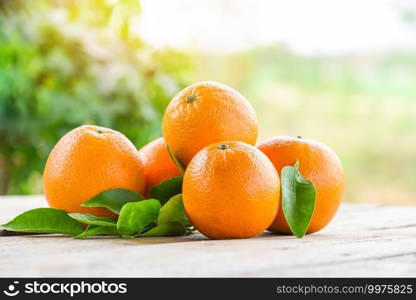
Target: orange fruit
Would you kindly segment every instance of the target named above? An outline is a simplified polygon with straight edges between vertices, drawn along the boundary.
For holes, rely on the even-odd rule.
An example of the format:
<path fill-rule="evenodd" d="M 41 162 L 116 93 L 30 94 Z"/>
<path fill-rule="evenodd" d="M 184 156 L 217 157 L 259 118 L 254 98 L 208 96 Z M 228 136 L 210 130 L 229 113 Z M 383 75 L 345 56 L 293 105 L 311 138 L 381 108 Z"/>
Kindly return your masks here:
<path fill-rule="evenodd" d="M 144 146 L 138 151 L 142 161 L 146 184 L 145 190 L 147 195 L 152 187 L 159 184 L 164 181 L 168 179 L 173 177 L 180 176 L 180 172 L 175 164 L 171 158 L 167 150 L 167 145 L 162 137 L 152 141 Z"/>
<path fill-rule="evenodd" d="M 279 177 L 273 165 L 265 155 L 254 147 L 245 143 L 232 141 L 212 144 L 202 150 L 192 159 L 185 172 L 183 186 L 183 199 L 185 210 L 193 225 L 205 236 L 216 239 L 235 238 L 249 238 L 263 232 L 272 222 L 276 215 L 280 200 L 280 184 Z"/>
<path fill-rule="evenodd" d="M 74 129 L 63 136 L 54 147 L 49 156 L 45 167 L 43 180 L 45 195 L 50 207 L 60 209 L 74 213 L 88 213 L 98 216 L 114 217 L 115 215 L 106 209 L 102 208 L 89 208 L 79 206 L 84 202 L 107 189 L 124 188 L 143 194 L 145 182 L 142 164 L 135 146 L 121 133 L 107 128 L 86 125 Z"/>
<path fill-rule="evenodd" d="M 253 108 L 247 100 L 239 93 L 235 90 L 231 88 L 221 84 L 213 82 L 200 82 L 187 87 L 176 95 L 169 104 L 164 114 L 163 123 L 163 135 L 172 152 L 178 159 L 182 163 L 186 166 L 190 162 L 194 155 L 203 148 L 215 142 L 219 142 L 227 140 L 241 141 L 250 144 L 255 145 L 257 139 L 258 127 L 256 114 Z"/>
<path fill-rule="evenodd" d="M 307 232 L 312 233 L 323 229 L 335 215 L 338 209 L 343 196 L 344 186 L 344 171 L 341 163 L 335 152 L 325 145 L 316 141 L 299 138 L 283 137 L 275 137 L 261 143 L 258 147 L 273 163 L 280 176 L 283 167 L 296 164 L 294 163 L 299 160 L 299 170 L 302 176 L 311 181 L 315 184 L 316 192 L 315 209 Z M 282 209 L 280 209 L 276 218 L 269 229 L 274 232 L 285 233 L 292 233 L 284 217 Z"/>

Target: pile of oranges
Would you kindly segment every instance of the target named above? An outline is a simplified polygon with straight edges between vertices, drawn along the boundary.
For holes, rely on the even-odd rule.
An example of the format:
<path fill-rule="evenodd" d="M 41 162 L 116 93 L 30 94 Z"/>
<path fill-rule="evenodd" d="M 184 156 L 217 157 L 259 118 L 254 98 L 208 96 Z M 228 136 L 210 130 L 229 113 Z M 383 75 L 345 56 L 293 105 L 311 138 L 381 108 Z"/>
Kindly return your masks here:
<path fill-rule="evenodd" d="M 192 224 L 202 233 L 211 238 L 247 238 L 257 235 L 267 229 L 279 233 L 291 233 L 281 208 L 281 191 L 280 176 L 283 168 L 299 162 L 299 170 L 303 177 L 312 182 L 316 189 L 315 207 L 307 232 L 312 233 L 324 228 L 335 215 L 343 195 L 344 185 L 344 175 L 341 163 L 335 153 L 322 143 L 301 138 L 277 137 L 266 140 L 257 145 L 258 127 L 256 112 L 244 96 L 230 87 L 214 82 L 200 82 L 187 87 L 175 96 L 166 109 L 163 120 L 163 137 L 156 139 L 139 150 L 121 133 L 107 128 L 85 125 L 71 131 L 61 138 L 50 154 L 44 172 L 44 191 L 50 206 L 70 212 L 89 213 L 97 216 L 114 217 L 111 212 L 103 208 L 80 207 L 82 203 L 106 190 L 117 188 L 130 189 L 147 197 L 151 188 L 170 178 L 183 175 L 182 197 L 185 210 Z"/>

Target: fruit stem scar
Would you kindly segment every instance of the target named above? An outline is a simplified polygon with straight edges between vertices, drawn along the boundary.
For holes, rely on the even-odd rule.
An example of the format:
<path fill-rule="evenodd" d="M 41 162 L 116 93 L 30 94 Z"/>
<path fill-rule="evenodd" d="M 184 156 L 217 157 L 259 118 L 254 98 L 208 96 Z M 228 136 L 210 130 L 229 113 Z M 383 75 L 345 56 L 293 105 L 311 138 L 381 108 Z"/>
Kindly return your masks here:
<path fill-rule="evenodd" d="M 197 100 L 198 97 L 195 95 L 190 95 L 186 97 L 185 102 L 190 103 L 196 100 Z"/>
<path fill-rule="evenodd" d="M 217 146 L 217 149 L 224 150 L 228 149 L 231 147 L 225 144 L 219 144 L 221 145 Z"/>
<path fill-rule="evenodd" d="M 301 136 L 297 136 L 297 138 L 302 139 L 302 137 Z"/>
<path fill-rule="evenodd" d="M 100 134 L 106 133 L 105 132 L 99 129 L 96 131 L 96 132 Z"/>

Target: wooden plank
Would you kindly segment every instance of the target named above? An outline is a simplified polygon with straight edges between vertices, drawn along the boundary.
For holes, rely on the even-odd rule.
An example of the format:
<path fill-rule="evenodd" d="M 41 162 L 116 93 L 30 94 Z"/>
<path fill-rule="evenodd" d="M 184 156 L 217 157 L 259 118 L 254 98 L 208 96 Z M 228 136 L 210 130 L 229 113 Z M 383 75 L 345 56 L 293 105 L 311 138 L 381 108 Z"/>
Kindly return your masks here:
<path fill-rule="evenodd" d="M 145 238 L 129 240 L 104 237 L 99 237 L 86 240 L 77 240 L 56 235 L 0 237 L 0 276 L 94 276 L 98 277 L 172 276 L 176 277 L 189 276 L 271 276 L 275 277 L 296 276 L 416 276 L 416 207 L 407 207 L 372 205 L 343 205 L 335 219 L 325 230 L 302 239 L 265 233 L 257 238 L 238 240 L 210 240 L 197 233 L 188 237 Z M 47 205 L 42 196 L 20 197 L 0 197 L 0 221 L 4 222 L 26 209 Z"/>

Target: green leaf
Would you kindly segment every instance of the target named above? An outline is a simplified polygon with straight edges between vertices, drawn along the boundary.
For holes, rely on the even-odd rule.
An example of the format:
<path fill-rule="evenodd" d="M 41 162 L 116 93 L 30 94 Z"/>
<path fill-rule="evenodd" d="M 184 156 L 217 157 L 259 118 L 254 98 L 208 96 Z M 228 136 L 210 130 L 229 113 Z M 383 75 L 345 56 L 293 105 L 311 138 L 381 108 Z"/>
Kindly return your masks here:
<path fill-rule="evenodd" d="M 191 224 L 185 212 L 182 199 L 182 195 L 180 194 L 169 199 L 167 203 L 163 205 L 160 211 L 157 223 L 159 225 L 169 223 L 178 223 L 184 226 L 190 226 Z"/>
<path fill-rule="evenodd" d="M 84 229 L 81 223 L 69 217 L 65 211 L 52 208 L 37 208 L 25 212 L 19 215 L 9 222 L 0 226 L 3 228 L 10 231 L 35 233 L 57 233 L 75 235 L 80 234 Z"/>
<path fill-rule="evenodd" d="M 182 187 L 183 177 L 181 176 L 179 177 L 174 177 L 170 179 L 164 181 L 158 185 L 155 186 L 150 189 L 149 193 L 151 198 L 156 199 L 160 201 L 162 205 L 166 203 L 170 198 L 182 192 Z"/>
<path fill-rule="evenodd" d="M 144 197 L 137 193 L 131 190 L 125 189 L 111 189 L 101 193 L 97 195 L 91 199 L 83 203 L 81 206 L 88 207 L 104 207 L 117 214 L 119 214 L 121 209 L 126 203 L 139 201 L 144 200 Z"/>
<path fill-rule="evenodd" d="M 293 234 L 299 238 L 303 237 L 306 233 L 310 223 L 314 210 L 315 205 L 316 191 L 313 183 L 302 176 L 299 171 L 299 164 L 297 161 L 294 166 L 287 166 L 282 169 L 281 183 L 282 189 L 282 203 L 283 213 Z"/>
<path fill-rule="evenodd" d="M 171 158 L 175 164 L 178 168 L 180 172 L 181 175 L 182 173 L 182 176 L 185 172 L 185 167 L 183 165 L 173 153 L 170 148 L 168 144 L 167 146 L 167 150 Z"/>
<path fill-rule="evenodd" d="M 157 226 L 142 234 L 140 235 L 143 237 L 149 237 L 168 236 L 178 236 L 186 234 L 187 230 L 185 226 L 179 223 L 164 223 Z"/>
<path fill-rule="evenodd" d="M 122 208 L 120 214 L 117 224 L 117 229 L 120 234 L 126 237 L 135 235 L 139 234 L 150 224 L 158 218 L 159 213 L 161 205 L 159 201 L 154 199 L 149 199 L 138 202 L 130 203 L 125 204 Z"/>
<path fill-rule="evenodd" d="M 104 235 L 119 236 L 119 235 L 115 227 L 103 226 L 89 225 L 82 233 L 74 237 L 74 238 L 78 239 L 82 239 L 91 236 L 100 235 Z"/>
<path fill-rule="evenodd" d="M 97 217 L 90 214 L 72 213 L 68 213 L 68 216 L 82 223 L 89 224 L 87 225 L 107 226 L 112 227 L 116 227 L 117 222 L 114 220 L 110 218 L 104 217 Z"/>

